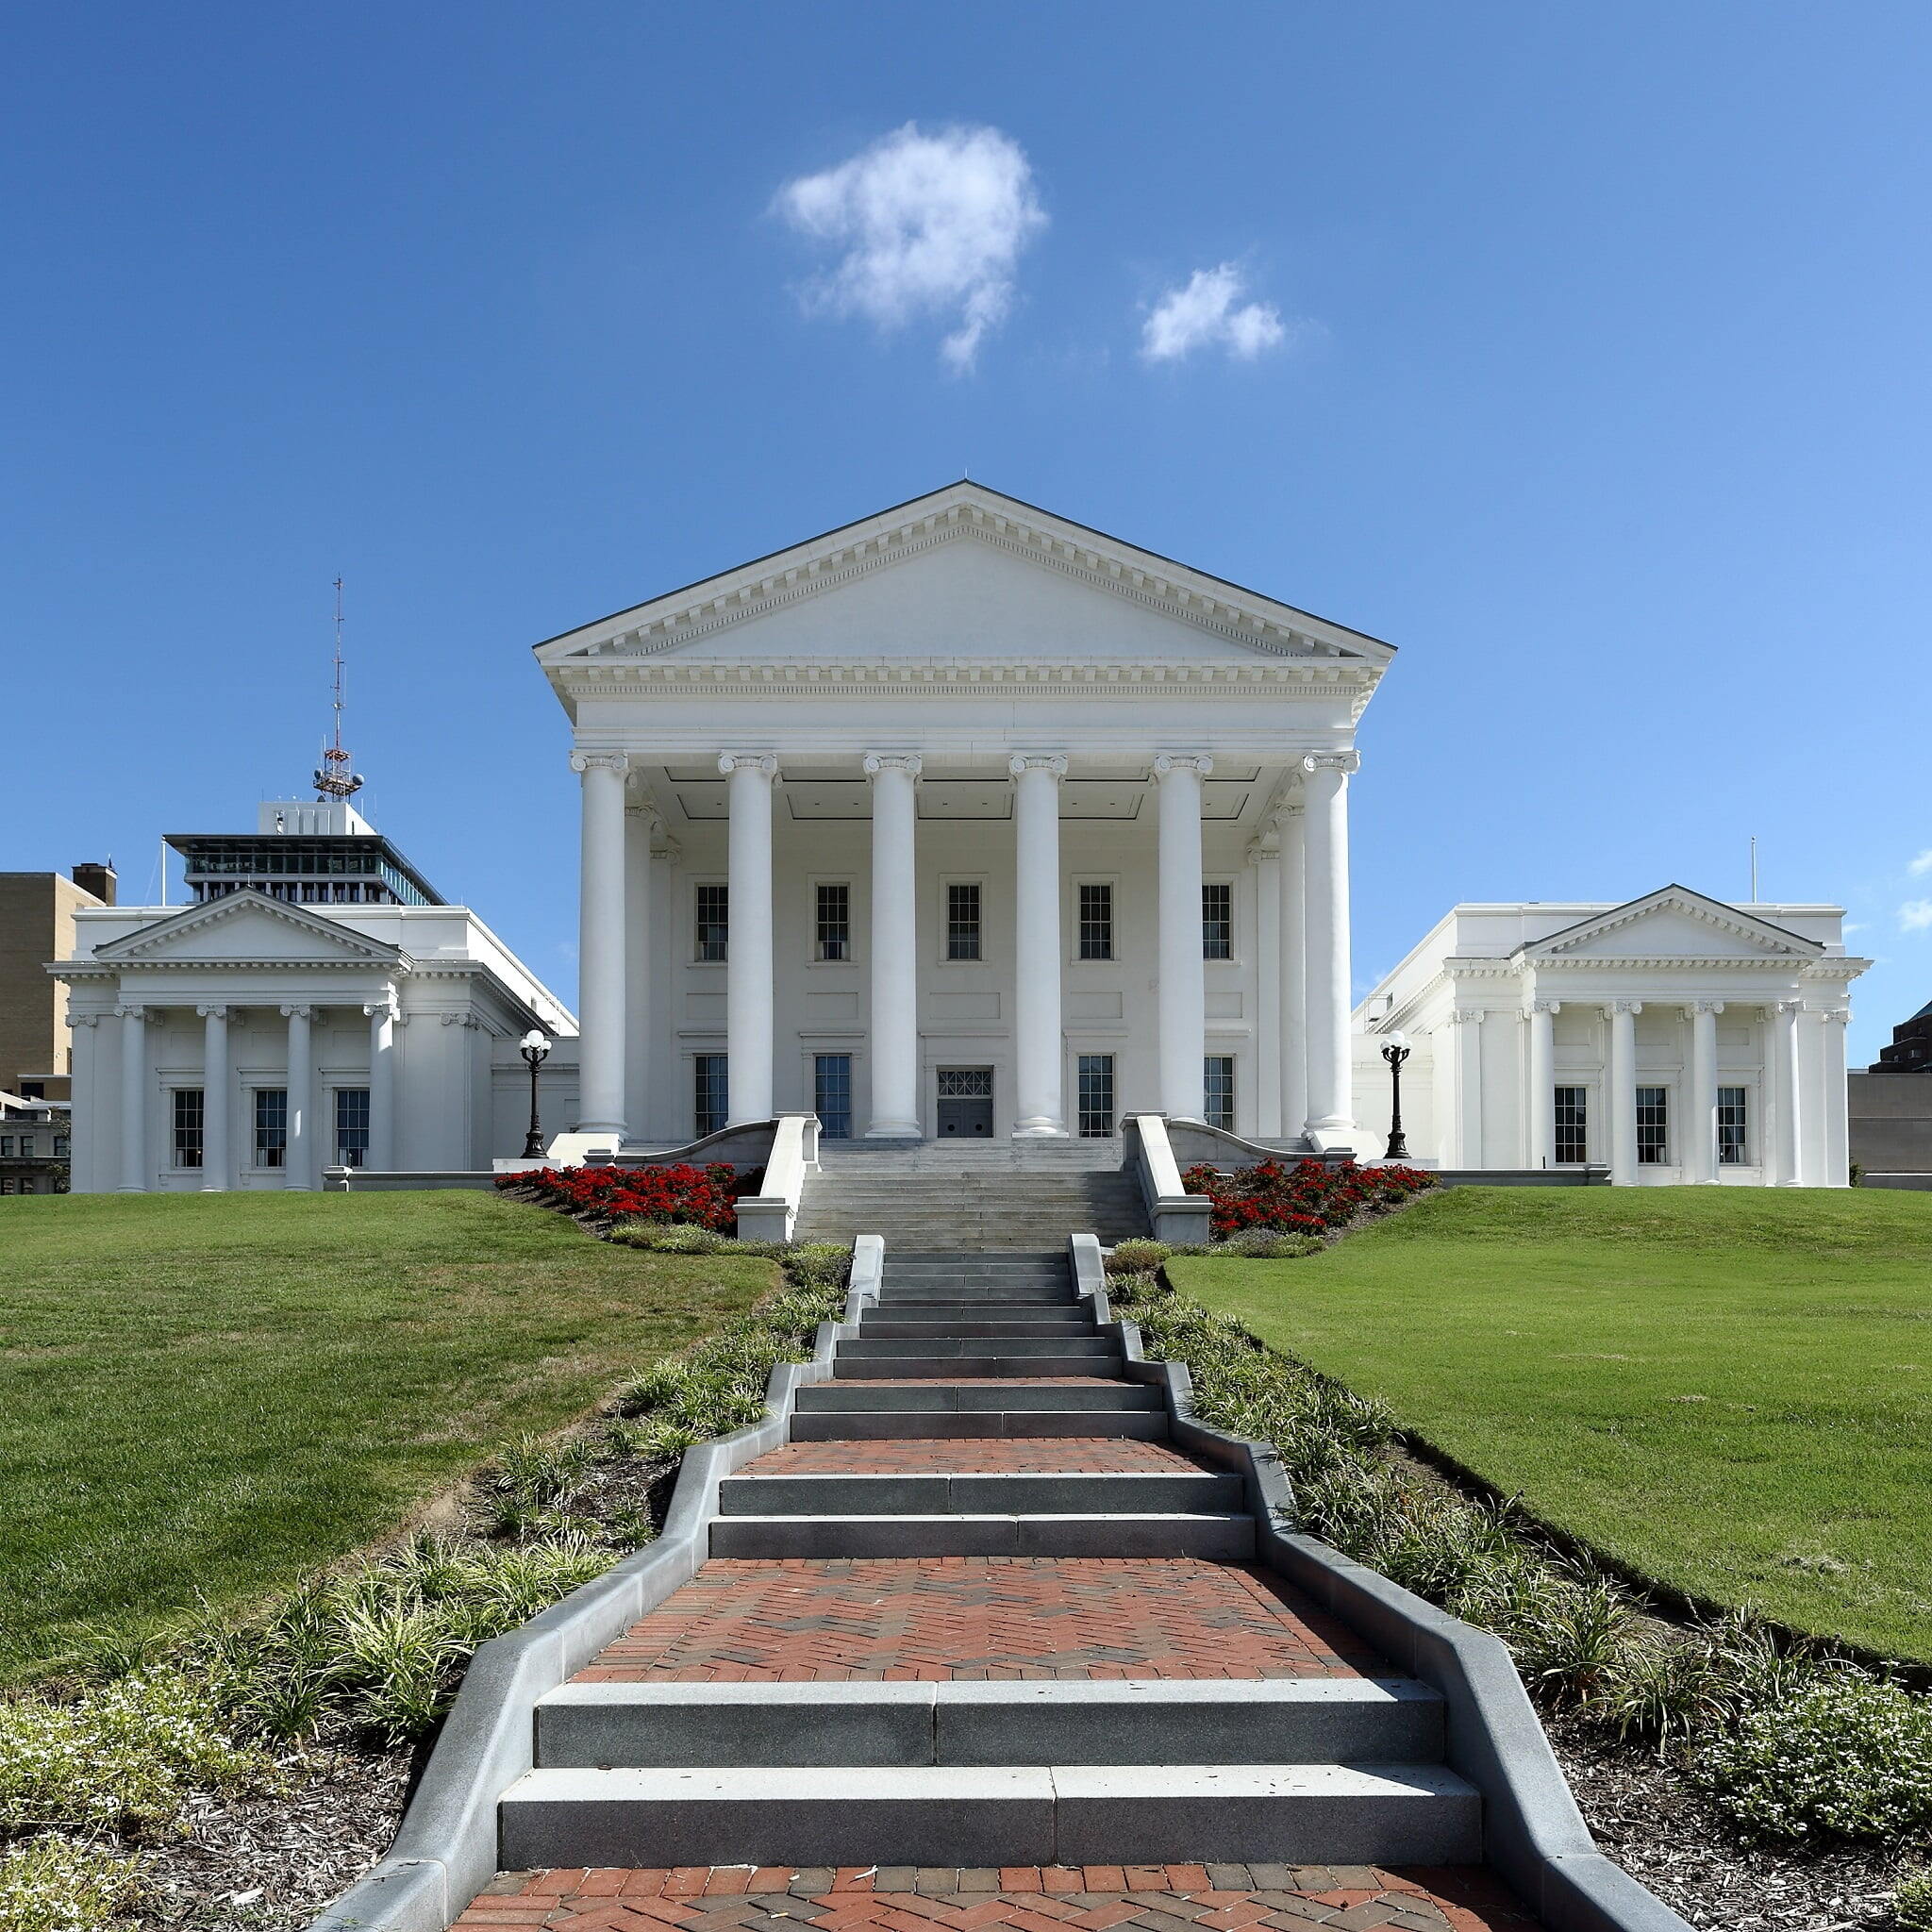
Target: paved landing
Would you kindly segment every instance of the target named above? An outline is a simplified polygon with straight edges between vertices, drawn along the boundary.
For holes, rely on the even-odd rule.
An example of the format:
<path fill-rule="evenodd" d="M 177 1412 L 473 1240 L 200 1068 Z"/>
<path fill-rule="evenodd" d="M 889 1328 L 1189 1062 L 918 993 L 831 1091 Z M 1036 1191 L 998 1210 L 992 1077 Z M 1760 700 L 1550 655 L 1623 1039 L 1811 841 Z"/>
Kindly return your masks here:
<path fill-rule="evenodd" d="M 1174 1473 L 1197 1474 L 1206 1467 L 1163 1442 L 1126 1439 L 1072 1438 L 878 1441 L 834 1441 L 788 1444 L 756 1458 L 736 1473 L 749 1477 L 831 1474 L 1033 1474 Z"/>
<path fill-rule="evenodd" d="M 1480 1869 L 1198 1864 L 964 1870 L 881 1866 L 837 1871 L 747 1867 L 567 1871 L 506 1874 L 482 1894 L 458 1921 L 458 1932 L 493 1927 L 586 1932 L 668 1932 L 668 1928 L 743 1927 L 745 1932 L 797 1932 L 802 1924 L 837 1932 L 975 1932 L 1009 1927 L 1019 1932 L 1174 1932 L 1185 1924 L 1220 1932 L 1263 1927 L 1288 1932 L 1330 1925 L 1343 1932 L 1534 1932 L 1536 1923 L 1514 1896 Z"/>
<path fill-rule="evenodd" d="M 714 1559 L 577 1674 L 577 1681 L 913 1680 L 1343 1677 L 1384 1674 L 1375 1654 L 1308 1601 L 1258 1569 L 1189 1558 L 948 1557 L 915 1559 Z"/>

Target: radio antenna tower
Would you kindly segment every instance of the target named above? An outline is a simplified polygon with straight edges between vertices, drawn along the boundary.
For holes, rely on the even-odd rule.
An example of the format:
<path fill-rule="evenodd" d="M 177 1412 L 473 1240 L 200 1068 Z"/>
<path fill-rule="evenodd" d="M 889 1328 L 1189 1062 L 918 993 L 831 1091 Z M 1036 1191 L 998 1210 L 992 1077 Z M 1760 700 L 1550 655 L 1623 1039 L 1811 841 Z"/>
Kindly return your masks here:
<path fill-rule="evenodd" d="M 361 789 L 365 780 L 349 770 L 351 758 L 341 741 L 341 721 L 343 708 L 344 669 L 342 650 L 342 579 L 334 579 L 333 734 L 331 741 L 321 750 L 321 765 L 312 775 L 321 801 L 338 799 L 346 801 Z"/>

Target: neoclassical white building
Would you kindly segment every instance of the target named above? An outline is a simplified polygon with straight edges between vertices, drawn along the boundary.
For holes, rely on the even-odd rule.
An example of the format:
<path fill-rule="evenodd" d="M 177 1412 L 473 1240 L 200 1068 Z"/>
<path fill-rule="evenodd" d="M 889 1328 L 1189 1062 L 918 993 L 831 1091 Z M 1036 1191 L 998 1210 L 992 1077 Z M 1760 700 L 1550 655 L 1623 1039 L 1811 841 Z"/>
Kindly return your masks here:
<path fill-rule="evenodd" d="M 1255 1136 L 1353 1146 L 1347 816 L 1357 723 L 1393 653 L 1388 644 L 965 481 L 547 641 L 536 655 L 571 720 L 583 795 L 579 1144 L 663 1145 L 724 1124 L 813 1109 L 834 1137 L 1050 1139 L 1109 1132 L 1124 1111 L 1157 1108 Z"/>
<path fill-rule="evenodd" d="M 1364 1117 L 1387 1124 L 1392 1094 L 1382 1050 L 1399 1034 L 1410 1049 L 1402 1083 L 1404 1123 L 1413 1153 L 1443 1169 L 1561 1169 L 1604 1164 L 1614 1183 L 1848 1185 L 1845 1028 L 1849 982 L 1871 963 L 1844 953 L 1841 908 L 1812 904 L 1727 905 L 1674 884 L 1623 905 L 1468 904 L 1456 906 L 1359 1005 L 1356 1087 Z"/>

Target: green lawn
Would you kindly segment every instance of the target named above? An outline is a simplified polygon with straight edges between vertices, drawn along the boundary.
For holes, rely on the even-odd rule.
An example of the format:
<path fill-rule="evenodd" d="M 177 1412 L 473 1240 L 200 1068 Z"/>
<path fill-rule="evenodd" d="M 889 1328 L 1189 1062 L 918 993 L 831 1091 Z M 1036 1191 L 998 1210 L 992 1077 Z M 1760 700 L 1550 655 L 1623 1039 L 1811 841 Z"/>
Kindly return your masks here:
<path fill-rule="evenodd" d="M 357 1196 L 297 1193 L 32 1197 L 0 1200 L 0 1680 L 26 1675 L 87 1627 L 125 1632 L 154 1627 L 206 1594 L 219 1604 L 247 1600 L 405 1523 L 413 1507 L 522 1432 L 552 1428 L 592 1407 L 626 1370 L 680 1348 L 748 1307 L 776 1280 L 770 1261 L 643 1253 L 595 1241 L 563 1218 L 481 1193 L 452 1191 Z"/>
<path fill-rule="evenodd" d="M 1901 1192 L 1691 1189 L 1548 1190 L 1448 1190 L 1306 1260 L 1188 1259 L 1170 1266 L 1175 1283 L 1360 1391 L 1385 1398 L 1405 1427 L 1589 1543 L 1677 1587 L 1724 1605 L 1750 1603 L 1786 1623 L 1914 1659 L 1932 1659 L 1932 1196 Z"/>

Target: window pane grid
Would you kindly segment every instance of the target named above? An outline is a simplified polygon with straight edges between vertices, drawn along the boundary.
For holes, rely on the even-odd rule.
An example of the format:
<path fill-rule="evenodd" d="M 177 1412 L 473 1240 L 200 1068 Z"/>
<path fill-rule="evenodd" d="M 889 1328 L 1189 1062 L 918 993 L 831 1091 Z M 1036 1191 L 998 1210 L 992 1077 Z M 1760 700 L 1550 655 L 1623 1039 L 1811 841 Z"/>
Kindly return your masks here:
<path fill-rule="evenodd" d="M 1082 1055 L 1077 1058 L 1077 1129 L 1079 1138 L 1106 1138 L 1113 1132 L 1114 1113 L 1114 1058 L 1110 1055 Z"/>
<path fill-rule="evenodd" d="M 204 1164 L 205 1091 L 198 1089 L 175 1089 L 173 1095 L 173 1122 L 174 1163 L 175 1167 L 200 1169 Z"/>
<path fill-rule="evenodd" d="M 851 958 L 850 911 L 850 887 L 844 883 L 820 883 L 816 890 L 816 958 L 821 961 L 846 961 Z"/>
<path fill-rule="evenodd" d="M 1668 1164 L 1668 1093 L 1666 1088 L 1639 1086 L 1636 1091 L 1637 1132 L 1637 1157 L 1640 1164 Z"/>
<path fill-rule="evenodd" d="M 947 911 L 946 958 L 950 960 L 978 960 L 981 957 L 981 889 L 977 882 L 954 882 L 947 885 Z"/>
<path fill-rule="evenodd" d="M 724 1054 L 701 1054 L 694 1057 L 694 1138 L 723 1130 L 728 1120 L 728 1057 Z"/>
<path fill-rule="evenodd" d="M 1744 1165 L 1747 1160 L 1748 1094 L 1743 1086 L 1718 1088 L 1717 1131 L 1719 1162 L 1724 1165 Z"/>
<path fill-rule="evenodd" d="M 822 1135 L 824 1139 L 846 1140 L 852 1139 L 852 1057 L 847 1054 L 822 1054 L 814 1058 L 814 1110 L 820 1119 Z"/>
<path fill-rule="evenodd" d="M 1078 958 L 1083 960 L 1111 960 L 1113 957 L 1113 907 L 1111 883 L 1081 883 L 1078 889 Z"/>
<path fill-rule="evenodd" d="M 1584 1164 L 1587 1160 L 1587 1093 L 1582 1086 L 1557 1086 L 1555 1090 L 1555 1160 L 1560 1164 Z"/>
<path fill-rule="evenodd" d="M 1210 1055 L 1204 1059 L 1204 1091 L 1205 1118 L 1208 1125 L 1232 1132 L 1234 1127 L 1234 1101 L 1235 1063 L 1232 1056 Z"/>
<path fill-rule="evenodd" d="M 286 1165 L 287 1141 L 287 1090 L 256 1090 L 254 1096 L 254 1165 L 265 1168 L 280 1168 Z"/>
<path fill-rule="evenodd" d="M 728 948 L 728 884 L 698 884 L 695 889 L 695 958 L 701 962 L 721 962 L 726 960 Z"/>
<path fill-rule="evenodd" d="M 370 1117 L 370 1095 L 368 1088 L 336 1090 L 334 1097 L 334 1124 L 335 1165 L 360 1168 L 366 1164 L 369 1143 Z"/>
<path fill-rule="evenodd" d="M 1209 882 L 1203 885 L 1203 958 L 1211 960 L 1229 960 L 1233 958 L 1232 936 L 1232 885 L 1228 882 Z"/>

